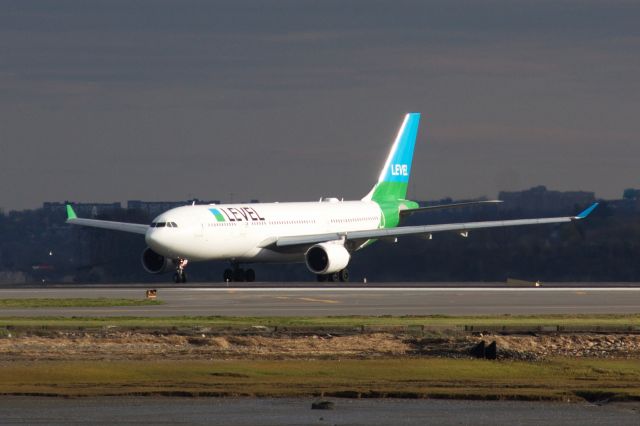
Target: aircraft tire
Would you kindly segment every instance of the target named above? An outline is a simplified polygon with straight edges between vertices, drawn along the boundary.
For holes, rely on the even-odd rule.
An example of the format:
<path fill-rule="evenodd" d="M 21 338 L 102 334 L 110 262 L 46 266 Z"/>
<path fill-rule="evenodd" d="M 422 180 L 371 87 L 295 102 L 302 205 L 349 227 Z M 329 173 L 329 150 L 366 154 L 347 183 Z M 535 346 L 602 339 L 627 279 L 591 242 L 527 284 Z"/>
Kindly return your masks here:
<path fill-rule="evenodd" d="M 349 282 L 350 276 L 348 269 L 345 268 L 338 273 L 339 275 L 339 280 L 342 282 Z"/>
<path fill-rule="evenodd" d="M 178 284 L 187 282 L 187 277 L 185 272 L 183 271 L 182 273 L 178 272 L 175 273 L 173 277 L 174 283 Z"/>

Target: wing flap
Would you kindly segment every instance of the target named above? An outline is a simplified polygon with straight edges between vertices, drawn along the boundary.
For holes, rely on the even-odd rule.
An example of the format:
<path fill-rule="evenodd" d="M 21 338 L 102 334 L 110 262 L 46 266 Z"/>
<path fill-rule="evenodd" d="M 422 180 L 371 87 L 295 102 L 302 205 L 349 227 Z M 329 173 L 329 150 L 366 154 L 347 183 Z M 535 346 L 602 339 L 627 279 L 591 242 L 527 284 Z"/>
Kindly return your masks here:
<path fill-rule="evenodd" d="M 365 239 L 414 235 L 451 231 L 466 231 L 474 229 L 530 225 L 570 222 L 576 218 L 572 217 L 561 217 L 559 218 L 531 219 L 508 220 L 502 221 L 470 222 L 466 223 L 447 224 L 403 227 L 383 229 L 379 229 L 370 231 L 356 231 L 348 233 L 347 239 Z"/>
<path fill-rule="evenodd" d="M 288 246 L 297 245 L 314 244 L 322 242 L 339 240 L 349 234 L 345 233 L 327 233 L 325 234 L 320 234 L 304 235 L 296 236 L 278 237 L 275 243 L 277 247 L 284 247 Z"/>
<path fill-rule="evenodd" d="M 75 225 L 113 230 L 127 232 L 131 233 L 146 234 L 149 225 L 130 223 L 118 222 L 99 220 L 79 218 L 75 218 L 73 219 L 69 219 L 65 222 L 70 224 Z"/>

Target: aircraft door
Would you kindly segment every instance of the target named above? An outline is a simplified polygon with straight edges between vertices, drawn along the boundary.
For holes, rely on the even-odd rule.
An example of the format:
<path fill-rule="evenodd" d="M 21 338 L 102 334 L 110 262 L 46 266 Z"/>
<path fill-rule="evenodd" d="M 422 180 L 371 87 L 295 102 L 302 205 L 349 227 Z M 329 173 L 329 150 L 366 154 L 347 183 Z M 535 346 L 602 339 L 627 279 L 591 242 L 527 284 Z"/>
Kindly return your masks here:
<path fill-rule="evenodd" d="M 204 223 L 200 223 L 194 227 L 194 236 L 199 238 L 203 237 L 204 233 Z"/>

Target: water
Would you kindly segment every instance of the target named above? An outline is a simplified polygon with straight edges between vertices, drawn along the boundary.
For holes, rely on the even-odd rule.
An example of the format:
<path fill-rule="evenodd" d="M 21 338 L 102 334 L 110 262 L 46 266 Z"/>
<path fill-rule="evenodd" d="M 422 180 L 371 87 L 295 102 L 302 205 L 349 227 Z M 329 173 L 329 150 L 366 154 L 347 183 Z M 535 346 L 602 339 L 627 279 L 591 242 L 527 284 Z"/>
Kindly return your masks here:
<path fill-rule="evenodd" d="M 525 402 L 375 399 L 331 399 L 335 404 L 334 410 L 311 410 L 311 403 L 318 399 L 300 398 L 292 399 L 218 398 L 107 397 L 68 399 L 37 397 L 1 397 L 0 402 L 0 425 L 29 424 L 65 425 L 72 424 L 135 424 L 174 425 L 185 424 L 253 426 L 282 425 L 421 425 L 429 424 L 446 425 L 540 425 L 640 425 L 640 403 L 598 405 L 583 403 L 547 403 Z"/>

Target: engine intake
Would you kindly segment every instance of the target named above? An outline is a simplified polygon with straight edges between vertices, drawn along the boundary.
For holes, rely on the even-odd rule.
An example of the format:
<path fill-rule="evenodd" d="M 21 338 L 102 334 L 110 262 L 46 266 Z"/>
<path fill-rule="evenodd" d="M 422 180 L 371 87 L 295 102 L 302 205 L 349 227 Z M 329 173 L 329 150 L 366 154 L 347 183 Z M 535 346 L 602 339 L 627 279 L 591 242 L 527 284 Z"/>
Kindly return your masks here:
<path fill-rule="evenodd" d="M 174 270 L 176 266 L 173 260 L 159 254 L 152 250 L 152 249 L 148 247 L 143 251 L 141 260 L 143 266 L 146 271 L 152 274 L 159 274 L 172 271 Z"/>
<path fill-rule="evenodd" d="M 312 272 L 316 274 L 329 274 L 337 272 L 345 268 L 348 264 L 350 260 L 350 254 L 346 248 L 342 245 L 333 243 L 321 243 L 315 245 L 308 249 L 305 255 L 305 260 L 307 268 Z"/>

